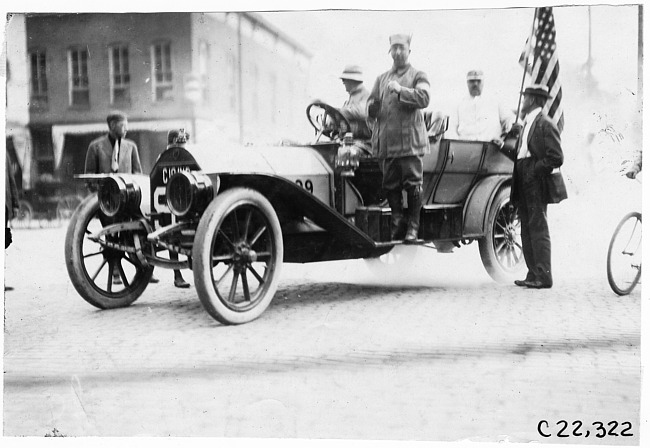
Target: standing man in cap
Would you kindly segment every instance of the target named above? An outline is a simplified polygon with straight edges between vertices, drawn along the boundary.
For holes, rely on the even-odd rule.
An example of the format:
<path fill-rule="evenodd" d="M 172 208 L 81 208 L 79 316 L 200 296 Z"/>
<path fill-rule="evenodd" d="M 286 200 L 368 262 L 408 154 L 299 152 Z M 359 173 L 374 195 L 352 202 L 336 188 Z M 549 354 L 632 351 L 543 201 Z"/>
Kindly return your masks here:
<path fill-rule="evenodd" d="M 515 161 L 511 194 L 511 202 L 518 207 L 521 225 L 522 250 L 528 270 L 525 280 L 515 280 L 517 286 L 532 288 L 551 288 L 553 284 L 551 268 L 551 244 L 547 218 L 547 203 L 559 202 L 558 198 L 551 197 L 546 185 L 547 177 L 562 165 L 564 160 L 559 131 L 557 127 L 542 110 L 549 98 L 548 87 L 540 84 L 534 84 L 524 89 L 523 96 L 522 112 L 524 116 L 524 125 L 520 145 L 515 154 L 509 154 Z"/>
<path fill-rule="evenodd" d="M 410 53 L 411 36 L 403 34 L 396 34 L 389 37 L 390 47 L 389 52 L 393 60 L 392 68 L 377 78 L 368 101 L 368 116 L 373 119 L 372 148 L 379 161 L 383 173 L 382 186 L 391 209 L 392 221 L 391 236 L 393 240 L 404 239 L 404 243 L 415 243 L 418 238 L 422 193 L 423 155 L 430 151 L 428 138 L 422 111 L 430 103 L 430 86 L 426 73 L 412 67 L 408 60 Z M 408 221 L 403 218 L 402 189 L 407 191 L 408 205 Z"/>
<path fill-rule="evenodd" d="M 165 150 L 159 155 L 154 163 L 155 166 L 164 153 L 169 150 L 173 150 L 173 148 L 184 148 L 190 137 L 189 133 L 182 129 L 174 129 L 167 132 L 167 145 Z M 174 286 L 178 288 L 189 288 L 190 284 L 185 281 L 180 270 L 178 269 L 174 269 Z M 172 224 L 172 214 L 161 214 L 159 220 L 160 225 L 165 226 Z M 178 261 L 178 253 L 169 250 L 170 261 Z M 153 172 L 150 176 L 154 176 Z"/>
<path fill-rule="evenodd" d="M 457 133 L 459 139 L 477 141 L 492 141 L 500 145 L 502 141 L 502 136 L 510 130 L 515 120 L 514 113 L 502 107 L 495 97 L 483 94 L 484 73 L 480 70 L 472 70 L 467 73 L 467 84 L 469 95 L 461 100 L 457 108 L 456 123 L 452 127 Z"/>
<path fill-rule="evenodd" d="M 85 174 L 91 174 L 114 173 L 125 173 L 138 174 L 142 173 L 142 169 L 137 146 L 133 141 L 125 138 L 128 128 L 128 120 L 126 115 L 121 112 L 112 112 L 107 116 L 108 132 L 107 134 L 92 141 L 89 145 L 86 156 L 85 163 Z M 121 280 L 118 273 L 114 271 L 113 278 L 113 283 L 120 284 Z M 152 277 L 150 283 L 158 283 L 157 279 Z"/>

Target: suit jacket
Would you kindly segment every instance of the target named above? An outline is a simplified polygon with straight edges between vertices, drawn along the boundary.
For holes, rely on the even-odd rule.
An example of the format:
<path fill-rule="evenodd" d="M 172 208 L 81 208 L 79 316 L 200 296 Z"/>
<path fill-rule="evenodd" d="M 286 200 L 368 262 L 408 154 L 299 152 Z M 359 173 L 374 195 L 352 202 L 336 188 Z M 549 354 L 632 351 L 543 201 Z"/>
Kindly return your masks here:
<path fill-rule="evenodd" d="M 92 141 L 88 148 L 85 163 L 85 174 L 91 174 L 112 173 L 111 164 L 113 149 L 107 134 Z M 126 173 L 138 174 L 142 172 L 137 146 L 133 141 L 123 138 L 120 144 L 120 148 L 118 160 L 119 167 L 117 172 Z"/>
<path fill-rule="evenodd" d="M 533 159 L 533 177 L 538 179 L 542 187 L 544 193 L 543 198 L 546 203 L 558 202 L 556 197 L 552 197 L 554 193 L 547 188 L 547 182 L 554 169 L 559 167 L 563 164 L 564 158 L 561 146 L 560 134 L 558 128 L 544 113 L 540 113 L 535 119 L 532 124 L 528 136 L 527 145 Z M 511 199 L 514 204 L 518 203 L 519 197 L 518 184 L 517 180 L 519 175 L 516 162 L 513 173 L 513 183 L 511 191 Z M 515 152 L 508 155 L 516 161 L 516 154 L 519 148 L 516 148 Z"/>

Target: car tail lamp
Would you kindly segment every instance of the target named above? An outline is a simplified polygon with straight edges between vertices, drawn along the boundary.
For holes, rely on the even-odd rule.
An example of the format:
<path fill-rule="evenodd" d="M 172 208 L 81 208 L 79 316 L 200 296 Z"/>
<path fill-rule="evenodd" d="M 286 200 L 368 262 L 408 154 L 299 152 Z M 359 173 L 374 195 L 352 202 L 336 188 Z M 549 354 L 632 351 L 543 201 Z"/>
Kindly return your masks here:
<path fill-rule="evenodd" d="M 202 212 L 208 205 L 213 198 L 214 193 L 212 183 L 209 177 L 203 174 L 196 172 L 181 171 L 176 173 L 169 179 L 166 189 L 166 195 L 167 205 L 171 212 L 175 215 L 182 218 L 192 214 Z"/>
<path fill-rule="evenodd" d="M 100 184 L 98 192 L 99 203 L 102 212 L 108 217 L 112 217 L 125 212 L 138 210 L 141 202 L 141 190 L 138 184 L 131 180 L 127 180 L 119 176 L 112 176 L 103 180 Z"/>

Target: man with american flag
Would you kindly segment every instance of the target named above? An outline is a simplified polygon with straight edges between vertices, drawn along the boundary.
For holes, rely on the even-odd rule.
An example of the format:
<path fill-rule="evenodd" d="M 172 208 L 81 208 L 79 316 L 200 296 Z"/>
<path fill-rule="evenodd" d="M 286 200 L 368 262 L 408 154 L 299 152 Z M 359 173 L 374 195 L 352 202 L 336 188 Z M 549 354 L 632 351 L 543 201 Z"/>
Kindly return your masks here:
<path fill-rule="evenodd" d="M 553 281 L 551 266 L 551 243 L 547 218 L 547 204 L 562 201 L 566 196 L 566 189 L 559 169 L 564 160 L 560 137 L 564 122 L 563 112 L 561 107 L 562 91 L 559 79 L 559 66 L 556 49 L 554 20 L 551 8 L 537 8 L 532 33 L 521 60 L 532 79 L 532 84 L 522 91 L 523 103 L 521 110 L 524 120 L 524 124 L 518 146 L 508 155 L 515 161 L 511 194 L 511 202 L 518 207 L 521 224 L 522 249 L 528 271 L 525 279 L 514 281 L 517 286 L 539 289 L 552 287 Z M 532 64 L 527 64 L 531 52 L 533 56 Z M 554 182 L 559 188 L 559 192 L 553 188 Z"/>
<path fill-rule="evenodd" d="M 511 194 L 511 202 L 518 207 L 521 226 L 522 249 L 528 272 L 524 280 L 516 280 L 515 285 L 539 289 L 552 287 L 553 281 L 551 266 L 551 243 L 547 219 L 547 203 L 559 202 L 563 197 L 554 197 L 554 192 L 547 187 L 550 176 L 563 164 L 564 158 L 558 128 L 543 111 L 550 99 L 547 86 L 539 84 L 532 84 L 523 91 L 524 99 L 522 109 L 524 120 L 523 134 L 520 140 L 520 144 L 515 153 L 510 155 L 515 161 Z"/>

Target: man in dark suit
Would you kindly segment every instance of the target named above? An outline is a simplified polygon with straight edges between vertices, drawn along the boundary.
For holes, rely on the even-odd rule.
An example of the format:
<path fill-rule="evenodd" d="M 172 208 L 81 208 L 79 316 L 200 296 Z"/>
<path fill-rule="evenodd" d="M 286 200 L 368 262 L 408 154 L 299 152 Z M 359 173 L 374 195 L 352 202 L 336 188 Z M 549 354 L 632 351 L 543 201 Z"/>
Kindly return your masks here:
<path fill-rule="evenodd" d="M 547 219 L 547 203 L 560 202 L 546 186 L 550 175 L 562 165 L 564 159 L 558 127 L 542 111 L 549 97 L 547 85 L 534 84 L 524 89 L 522 111 L 525 118 L 521 139 L 516 153 L 510 155 L 515 161 L 511 194 L 511 202 L 518 207 L 521 224 L 522 250 L 528 270 L 525 280 L 515 280 L 517 286 L 533 288 L 551 288 L 553 284 L 551 268 L 551 243 Z"/>
<path fill-rule="evenodd" d="M 128 121 L 126 115 L 120 112 L 112 112 L 107 117 L 107 122 L 109 130 L 107 134 L 92 141 L 89 145 L 86 156 L 85 163 L 85 174 L 120 173 L 140 174 L 142 171 L 137 145 L 131 140 L 125 139 L 128 128 Z M 113 274 L 113 283 L 117 284 L 121 284 L 121 279 L 116 269 Z M 157 283 L 159 280 L 152 276 L 150 283 Z M 93 190 L 93 186 L 89 189 Z"/>
<path fill-rule="evenodd" d="M 85 173 L 90 174 L 113 173 L 129 173 L 138 174 L 142 172 L 137 146 L 133 141 L 125 138 L 127 132 L 128 124 L 127 117 L 123 113 L 117 112 L 107 115 L 107 122 L 109 130 L 107 134 L 92 141 L 89 146 L 86 156 L 85 165 Z"/>

